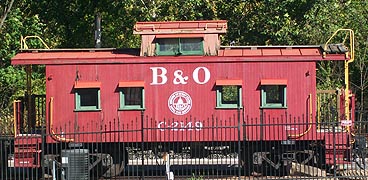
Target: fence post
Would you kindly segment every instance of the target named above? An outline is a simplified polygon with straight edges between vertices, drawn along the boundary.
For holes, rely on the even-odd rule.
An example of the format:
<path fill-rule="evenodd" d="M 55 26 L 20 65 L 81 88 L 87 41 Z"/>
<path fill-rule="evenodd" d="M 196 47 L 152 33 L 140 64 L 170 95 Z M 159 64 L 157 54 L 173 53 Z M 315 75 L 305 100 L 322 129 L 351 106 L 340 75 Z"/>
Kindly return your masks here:
<path fill-rule="evenodd" d="M 145 172 L 144 157 L 144 110 L 142 110 L 141 113 L 141 126 L 142 126 L 141 130 L 142 128 L 141 133 L 142 140 L 141 142 L 142 160 L 142 175 L 141 179 L 144 180 Z"/>
<path fill-rule="evenodd" d="M 41 154 L 40 162 L 41 172 L 42 180 L 45 180 L 45 172 L 44 163 L 45 165 L 44 160 L 45 152 L 46 146 L 45 148 L 46 134 L 46 129 L 42 129 L 44 128 L 42 126 L 41 130 L 42 128 L 41 133 L 41 148 L 40 146 Z"/>
<path fill-rule="evenodd" d="M 170 180 L 174 180 L 174 176 L 173 172 L 170 171 L 170 153 L 168 153 L 164 155 L 164 159 L 166 166 L 166 174 L 167 178 L 165 179 Z"/>
<path fill-rule="evenodd" d="M 338 122 L 333 122 L 332 131 L 333 129 L 333 149 L 334 169 L 333 168 L 334 179 L 335 179 L 337 175 L 336 172 L 337 167 L 336 166 L 336 136 L 335 132 L 336 134 L 336 128 L 334 127 L 338 125 Z"/>
<path fill-rule="evenodd" d="M 1 148 L 0 155 L 0 171 L 2 172 L 6 172 L 7 168 L 7 159 L 8 159 L 7 157 L 5 143 L 5 135 L 3 140 L 0 133 L 0 150 Z M 5 179 L 7 178 L 2 176 L 7 173 L 1 173 L 0 175 L 0 179 Z"/>
<path fill-rule="evenodd" d="M 237 149 L 238 153 L 238 179 L 240 180 L 241 172 L 241 141 L 240 143 L 241 139 L 241 134 L 240 136 L 241 130 L 241 126 L 242 128 L 240 121 L 241 123 L 240 118 L 240 107 L 238 106 L 237 114 L 238 118 L 238 151 Z"/>

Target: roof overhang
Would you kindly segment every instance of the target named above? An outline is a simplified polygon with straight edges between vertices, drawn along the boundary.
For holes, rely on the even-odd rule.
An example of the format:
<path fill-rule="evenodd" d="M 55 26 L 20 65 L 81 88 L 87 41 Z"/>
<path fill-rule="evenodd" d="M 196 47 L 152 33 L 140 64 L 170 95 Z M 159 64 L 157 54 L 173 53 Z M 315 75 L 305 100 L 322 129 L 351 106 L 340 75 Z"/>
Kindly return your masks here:
<path fill-rule="evenodd" d="M 175 21 L 153 22 L 138 22 L 135 24 L 133 34 L 147 35 L 152 34 L 180 34 L 187 33 L 194 34 L 198 33 L 205 34 L 225 34 L 227 30 L 227 20 L 203 20 L 201 21 Z"/>
<path fill-rule="evenodd" d="M 349 60 L 349 57 L 347 53 L 341 54 L 328 54 L 324 57 L 323 52 L 320 46 L 287 46 L 283 47 L 257 46 L 253 46 L 249 47 L 224 47 L 220 49 L 217 56 L 165 56 L 145 57 L 137 56 L 136 54 L 114 49 L 98 51 L 92 51 L 72 49 L 39 51 L 24 51 L 19 53 L 10 60 L 13 65 L 23 65 L 42 64 L 46 65 L 55 64 L 100 64 L 121 63 L 136 64 L 164 62 L 167 63 L 180 63 L 184 62 L 191 63 L 205 62 L 203 63 L 220 62 L 297 62 L 320 61 Z"/>
<path fill-rule="evenodd" d="M 143 57 L 131 56 L 124 54 L 117 54 L 105 52 L 82 52 L 84 53 L 76 52 L 49 52 L 47 53 L 19 53 L 14 57 L 11 60 L 12 65 L 41 65 L 64 64 L 140 64 L 169 63 L 197 63 L 201 62 L 205 63 L 236 62 L 306 62 L 344 60 L 348 60 L 345 55 L 339 54 L 332 54 L 322 58 L 322 55 L 258 55 L 236 56 L 180 56 L 176 57 L 172 56 L 152 57 Z"/>
<path fill-rule="evenodd" d="M 242 84 L 242 80 L 238 79 L 240 80 L 236 79 L 236 80 L 229 79 L 218 79 L 220 80 L 216 80 L 216 85 L 219 86 L 241 86 Z"/>
<path fill-rule="evenodd" d="M 97 81 L 76 81 L 74 85 L 74 88 L 78 89 L 87 88 L 100 88 L 101 86 L 101 82 Z"/>
<path fill-rule="evenodd" d="M 262 79 L 260 83 L 262 85 L 287 85 L 287 79 Z"/>
<path fill-rule="evenodd" d="M 144 87 L 145 82 L 143 81 L 120 81 L 118 85 L 118 87 Z"/>

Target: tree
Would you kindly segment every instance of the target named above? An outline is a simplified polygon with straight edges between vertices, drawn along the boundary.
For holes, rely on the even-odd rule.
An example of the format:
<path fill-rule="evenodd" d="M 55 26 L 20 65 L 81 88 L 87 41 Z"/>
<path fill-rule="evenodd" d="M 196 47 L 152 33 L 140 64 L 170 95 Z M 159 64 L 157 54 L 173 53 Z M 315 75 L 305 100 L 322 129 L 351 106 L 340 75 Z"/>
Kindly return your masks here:
<path fill-rule="evenodd" d="M 10 0 L 10 1 L 7 0 L 5 3 L 5 5 L 0 4 L 0 9 L 2 10 L 1 14 L 2 14 L 0 21 L 0 30 L 1 30 L 5 20 L 6 20 L 6 18 L 12 7 L 14 2 L 14 0 Z"/>
<path fill-rule="evenodd" d="M 39 35 L 43 33 L 45 26 L 46 25 L 40 22 L 39 16 L 35 15 L 31 15 L 20 9 L 28 9 L 24 7 L 28 4 L 24 4 L 20 3 L 14 3 L 12 11 L 9 11 L 3 25 L 2 29 L 0 29 L 2 36 L 0 36 L 0 92 L 0 107 L 1 127 L 8 127 L 10 122 L 12 122 L 12 117 L 8 114 L 12 114 L 12 102 L 20 96 L 24 96 L 25 84 L 25 72 L 23 67 L 13 66 L 10 65 L 10 60 L 17 52 L 20 47 L 20 37 L 23 35 Z M 35 82 L 41 82 L 36 85 L 39 87 L 43 87 L 44 78 L 38 75 L 42 69 L 42 68 L 37 72 L 36 70 L 32 75 Z M 30 40 L 29 45 L 36 48 L 41 46 L 40 42 Z M 40 89 L 35 86 L 34 89 Z M 6 126 L 2 123 L 8 124 Z"/>
<path fill-rule="evenodd" d="M 356 60 L 351 67 L 352 87 L 359 92 L 360 103 L 362 108 L 365 101 L 364 95 L 368 84 L 365 52 L 367 44 L 368 25 L 367 20 L 367 2 L 347 0 L 342 1 L 324 0 L 313 1 L 301 0 L 287 0 L 283 1 L 273 0 L 264 1 L 256 0 L 241 1 L 237 0 L 189 0 L 185 1 L 169 0 L 142 0 L 100 1 L 96 0 L 88 1 L 69 1 L 61 0 L 39 1 L 23 0 L 19 1 L 7 0 L 0 6 L 1 19 L 5 19 L 0 27 L 2 34 L 0 38 L 0 68 L 2 73 L 13 73 L 17 75 L 24 75 L 24 70 L 20 67 L 10 67 L 10 58 L 15 55 L 20 46 L 19 39 L 21 35 L 41 35 L 50 47 L 63 48 L 79 48 L 94 47 L 94 20 L 97 13 L 102 15 L 102 47 L 131 48 L 140 48 L 140 37 L 133 34 L 134 24 L 139 21 L 157 21 L 200 20 L 221 19 L 228 20 L 228 32 L 222 40 L 225 45 L 233 41 L 237 45 L 314 45 L 324 43 L 334 31 L 340 28 L 351 28 L 355 30 L 356 36 Z M 318 63 L 318 83 L 320 88 L 334 88 L 343 86 L 343 65 L 328 61 Z M 15 80 L 19 84 L 17 93 L 11 87 L 3 91 L 12 94 L 13 98 L 21 93 L 24 88 L 20 86 L 22 79 L 15 77 L 2 76 L 8 78 L 1 81 L 4 86 Z M 32 74 L 36 82 L 41 86 L 33 89 L 42 89 L 44 78 L 41 74 L 42 67 Z M 29 43 L 34 47 L 42 47 L 36 40 Z M 1 102 L 9 107 L 9 102 Z"/>
<path fill-rule="evenodd" d="M 314 41 L 319 40 L 321 43 L 326 41 L 327 33 L 331 34 L 336 30 L 340 28 L 349 28 L 355 30 L 355 61 L 350 66 L 350 81 L 352 86 L 350 86 L 353 91 L 358 93 L 359 105 L 359 109 L 362 110 L 366 101 L 364 97 L 368 82 L 367 75 L 367 65 L 366 67 L 367 60 L 366 56 L 368 27 L 367 22 L 368 17 L 367 13 L 368 3 L 365 1 L 322 1 L 316 5 L 306 16 L 305 28 L 311 33 L 309 35 L 305 33 L 305 36 Z M 332 87 L 343 83 L 343 72 L 342 65 L 334 66 L 330 63 L 324 62 L 319 64 L 319 79 L 321 79 L 320 83 L 326 87 Z M 344 37 L 340 37 L 342 40 Z"/>

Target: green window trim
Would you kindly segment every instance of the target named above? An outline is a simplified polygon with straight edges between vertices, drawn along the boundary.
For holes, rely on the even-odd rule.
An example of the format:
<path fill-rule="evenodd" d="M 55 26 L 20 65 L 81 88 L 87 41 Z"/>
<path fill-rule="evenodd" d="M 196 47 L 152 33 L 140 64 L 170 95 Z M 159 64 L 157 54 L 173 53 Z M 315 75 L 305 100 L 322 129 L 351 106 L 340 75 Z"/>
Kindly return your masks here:
<path fill-rule="evenodd" d="M 216 86 L 216 108 L 221 109 L 229 109 L 242 108 L 242 87 L 237 85 L 226 85 L 221 86 Z M 225 86 L 232 87 L 236 87 L 237 90 L 236 95 L 236 99 L 234 100 L 228 101 L 224 100 L 224 96 L 223 87 L 227 87 Z"/>
<path fill-rule="evenodd" d="M 260 108 L 268 108 L 272 109 L 272 108 L 276 109 L 281 108 L 287 108 L 287 86 L 285 85 L 262 85 L 261 88 L 261 104 Z M 267 98 L 267 94 L 269 94 L 266 90 L 267 87 L 276 87 L 278 88 L 278 92 L 277 92 L 279 97 L 275 100 L 272 102 L 266 102 L 270 100 Z"/>
<path fill-rule="evenodd" d="M 204 55 L 203 40 L 202 36 L 201 38 L 162 38 L 156 39 L 156 55 L 160 56 L 171 55 L 171 56 L 176 55 Z"/>
<path fill-rule="evenodd" d="M 144 93 L 145 95 L 144 88 L 142 87 L 119 87 L 120 105 L 119 110 L 144 110 L 145 108 L 145 98 Z M 139 88 L 140 90 L 140 100 L 139 104 L 129 105 L 126 102 L 127 98 L 125 92 L 124 94 L 124 89 L 128 89 L 126 88 Z"/>
<path fill-rule="evenodd" d="M 76 88 L 75 91 L 75 107 L 74 111 L 99 111 L 101 110 L 100 99 L 100 89 L 98 88 Z"/>

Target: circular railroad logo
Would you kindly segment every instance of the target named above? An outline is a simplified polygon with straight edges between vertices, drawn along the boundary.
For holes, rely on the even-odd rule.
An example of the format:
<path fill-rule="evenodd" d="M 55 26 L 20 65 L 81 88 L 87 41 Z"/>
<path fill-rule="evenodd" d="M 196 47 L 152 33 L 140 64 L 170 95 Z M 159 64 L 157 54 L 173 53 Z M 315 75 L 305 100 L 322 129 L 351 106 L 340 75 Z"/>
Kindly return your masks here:
<path fill-rule="evenodd" d="M 192 100 L 189 94 L 183 91 L 177 91 L 173 93 L 172 93 L 168 100 L 168 106 L 171 112 L 177 115 L 183 115 L 189 112 L 192 106 Z"/>

